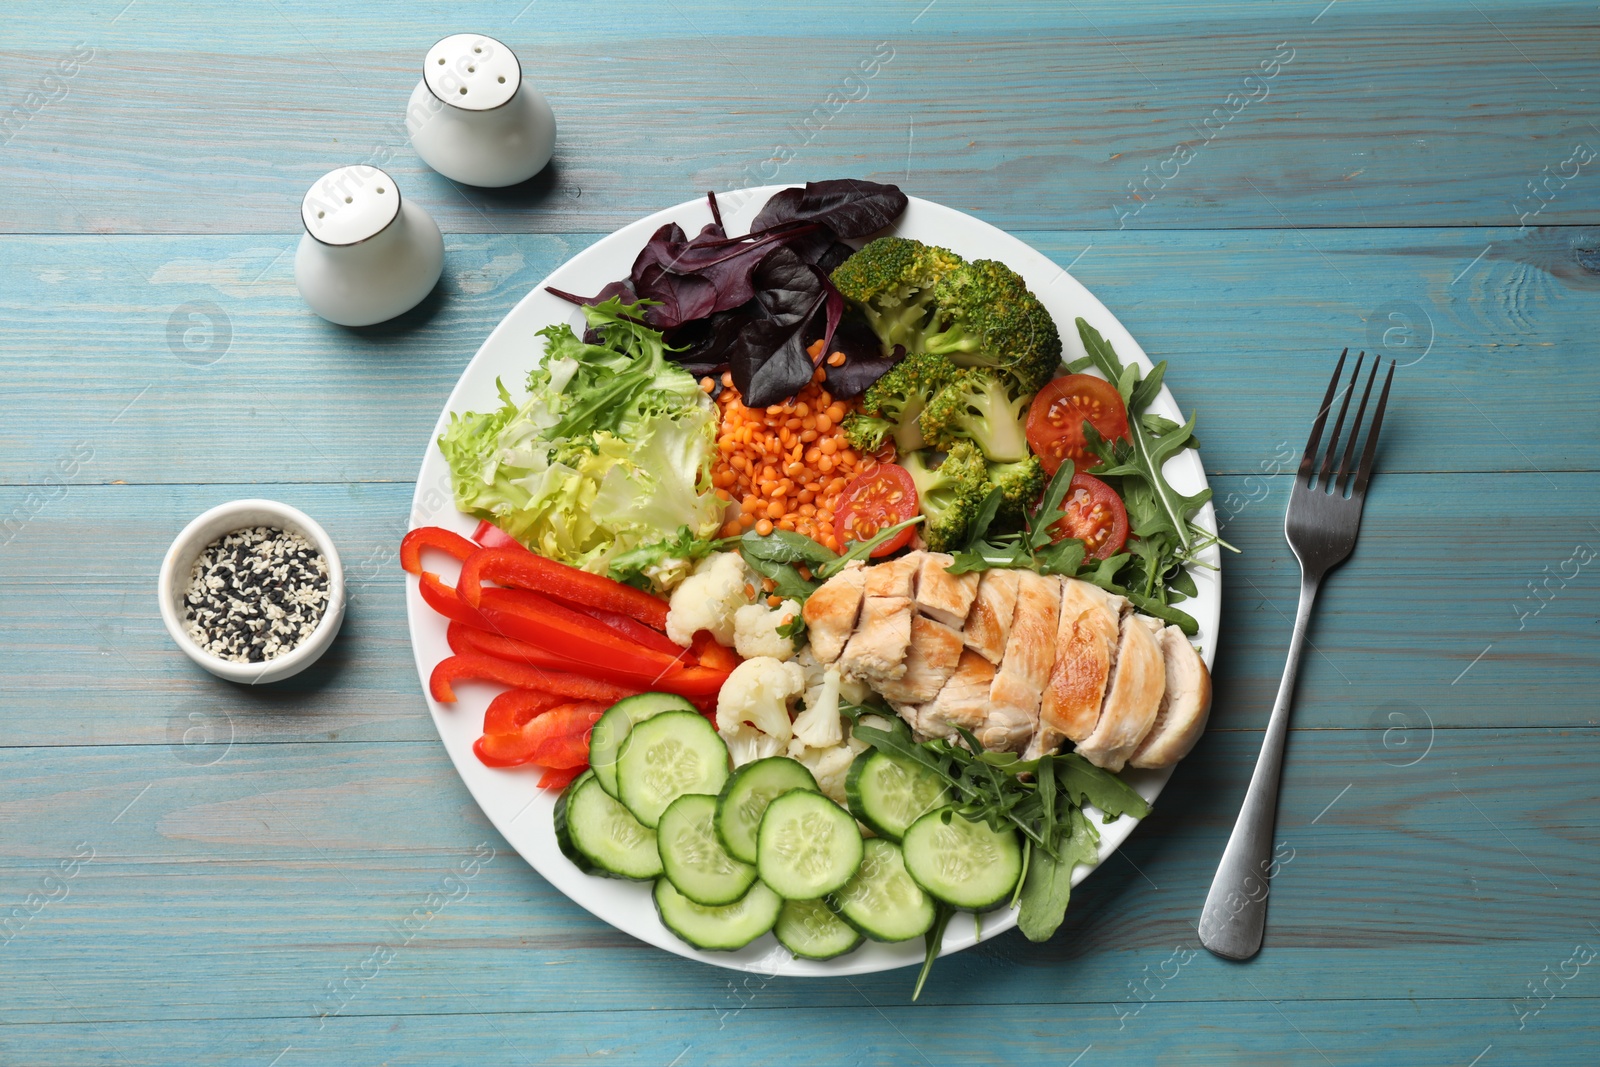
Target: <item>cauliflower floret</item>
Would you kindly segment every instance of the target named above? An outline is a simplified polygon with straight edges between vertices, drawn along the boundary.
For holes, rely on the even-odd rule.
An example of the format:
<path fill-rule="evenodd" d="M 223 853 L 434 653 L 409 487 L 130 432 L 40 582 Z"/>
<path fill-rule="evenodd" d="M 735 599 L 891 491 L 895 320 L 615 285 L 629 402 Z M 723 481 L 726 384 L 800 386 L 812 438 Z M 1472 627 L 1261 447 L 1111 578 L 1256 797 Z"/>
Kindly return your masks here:
<path fill-rule="evenodd" d="M 796 740 L 811 748 L 826 748 L 843 744 L 844 736 L 839 707 L 840 672 L 831 666 L 824 671 L 820 684 L 806 689 L 804 698 L 805 710 L 796 717 L 793 724 L 793 732 Z"/>
<path fill-rule="evenodd" d="M 763 604 L 747 604 L 737 609 L 734 615 L 734 644 L 739 656 L 743 658 L 769 657 L 785 661 L 795 658 L 794 639 L 777 634 L 778 627 L 799 616 L 802 607 L 797 600 L 783 600 L 778 607 L 769 609 Z"/>
<path fill-rule="evenodd" d="M 708 630 L 720 644 L 731 647 L 734 643 L 736 611 L 751 602 L 747 592 L 748 572 L 742 557 L 738 553 L 726 552 L 709 555 L 696 565 L 692 574 L 681 582 L 671 596 L 666 625 L 667 637 L 687 649 L 692 643 L 694 634 L 701 630 Z"/>
<path fill-rule="evenodd" d="M 807 767 L 812 773 L 823 793 L 842 806 L 848 806 L 845 787 L 849 769 L 856 755 L 848 746 L 842 745 L 825 748 L 806 747 L 797 738 L 789 743 L 787 754 Z"/>
<path fill-rule="evenodd" d="M 809 645 L 801 649 L 795 659 L 806 673 L 806 682 L 808 693 L 824 684 L 824 675 L 832 668 L 820 664 L 815 658 Z M 868 685 L 862 682 L 841 676 L 837 698 L 846 703 L 855 704 L 864 704 L 872 695 L 872 691 Z M 807 707 L 812 703 L 808 694 Z"/>
<path fill-rule="evenodd" d="M 748 658 L 732 671 L 719 692 L 716 718 L 718 731 L 728 745 L 735 766 L 741 766 L 754 760 L 783 753 L 793 737 L 789 706 L 804 691 L 804 672 L 797 664 L 770 657 Z"/>

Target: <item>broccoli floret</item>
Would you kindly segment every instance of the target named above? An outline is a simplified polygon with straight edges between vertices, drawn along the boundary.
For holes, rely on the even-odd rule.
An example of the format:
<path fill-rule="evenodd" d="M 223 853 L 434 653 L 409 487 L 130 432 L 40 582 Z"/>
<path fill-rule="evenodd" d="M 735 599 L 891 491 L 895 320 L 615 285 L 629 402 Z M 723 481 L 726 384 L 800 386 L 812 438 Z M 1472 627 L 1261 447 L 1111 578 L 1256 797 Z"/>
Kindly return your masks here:
<path fill-rule="evenodd" d="M 931 549 L 940 552 L 960 543 L 972 516 L 982 502 L 987 489 L 987 469 L 982 453 L 970 442 L 958 440 L 941 461 L 937 453 L 922 449 L 902 455 L 898 461 L 911 475 L 918 491 L 919 509 L 926 520 L 920 529 L 922 538 Z"/>
<path fill-rule="evenodd" d="M 847 259 L 831 274 L 831 281 L 841 294 L 860 307 L 881 343 L 885 357 L 892 356 L 894 345 L 902 345 L 907 353 L 921 351 L 921 339 L 932 315 L 935 287 L 940 278 L 963 264 L 961 257 L 945 249 L 904 238 L 890 237 L 872 241 Z"/>
<path fill-rule="evenodd" d="M 950 356 L 960 366 L 991 366 L 1005 373 L 1015 394 L 1032 395 L 1055 374 L 1061 362 L 1062 343 L 1053 319 L 1017 273 L 998 261 L 982 260 L 964 264 L 940 277 L 933 294 L 937 309 L 932 328 L 926 332 L 921 345 L 926 351 Z"/>
<path fill-rule="evenodd" d="M 888 419 L 860 413 L 848 415 L 842 424 L 842 429 L 853 449 L 861 453 L 873 453 L 879 450 L 888 436 L 896 429 L 896 424 Z"/>
<path fill-rule="evenodd" d="M 1037 456 L 1030 455 L 1023 460 L 1010 463 L 988 463 L 987 468 L 988 488 L 999 487 L 1002 492 L 1001 506 L 998 517 L 1019 519 L 1034 507 L 1045 489 L 1048 478 Z"/>
<path fill-rule="evenodd" d="M 1030 397 L 1012 398 L 1007 381 L 994 369 L 977 367 L 963 370 L 931 399 L 918 420 L 922 436 L 933 447 L 948 451 L 960 440 L 969 440 L 978 447 L 989 461 L 1004 464 L 1022 461 L 1030 455 L 1024 427 L 1024 418 Z"/>
<path fill-rule="evenodd" d="M 914 353 L 905 357 L 862 395 L 862 412 L 890 422 L 899 452 L 909 452 L 925 446 L 916 420 L 931 397 L 959 373 L 960 369 L 945 357 L 924 353 Z"/>

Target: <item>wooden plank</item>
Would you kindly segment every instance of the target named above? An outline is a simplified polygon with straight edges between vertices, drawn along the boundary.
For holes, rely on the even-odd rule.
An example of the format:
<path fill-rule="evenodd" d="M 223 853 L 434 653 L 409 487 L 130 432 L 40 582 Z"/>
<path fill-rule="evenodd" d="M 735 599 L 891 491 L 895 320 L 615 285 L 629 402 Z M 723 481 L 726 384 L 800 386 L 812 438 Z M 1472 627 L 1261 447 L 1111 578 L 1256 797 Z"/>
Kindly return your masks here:
<path fill-rule="evenodd" d="M 227 730 L 239 741 L 432 740 L 410 651 L 396 551 L 410 502 L 409 485 L 76 486 L 40 510 L 0 552 L 0 690 L 14 708 L 0 719 L 0 745 L 165 744 L 179 741 L 198 715 L 207 730 Z M 1595 598 L 1595 567 L 1573 561 L 1574 545 L 1598 547 L 1587 504 L 1600 490 L 1600 474 L 1554 474 L 1549 489 L 1527 496 L 1528 479 L 1517 475 L 1392 475 L 1375 479 L 1361 542 L 1353 559 L 1325 586 L 1303 671 L 1295 724 L 1300 729 L 1403 729 L 1390 739 L 1398 747 L 1459 726 L 1584 727 L 1597 722 L 1590 681 L 1600 670 L 1600 639 L 1587 624 Z M 353 599 L 341 637 L 325 659 L 302 675 L 271 687 L 244 688 L 223 684 L 187 662 L 171 644 L 153 607 L 154 577 L 170 539 L 190 518 L 218 502 L 259 494 L 281 499 L 319 518 L 340 546 Z M 1298 590 L 1297 572 L 1281 536 L 1287 477 L 1216 479 L 1218 498 L 1236 511 L 1222 532 L 1243 551 L 1225 561 L 1222 643 L 1218 651 L 1213 731 L 1261 727 L 1276 690 Z M 1529 501 L 1518 557 L 1491 573 L 1475 562 L 1505 546 L 1504 516 L 1483 503 L 1512 496 Z M 0 516 L 21 510 L 30 490 L 0 489 Z"/>
<path fill-rule="evenodd" d="M 1593 11 L 1579 3 L 1528 3 L 1502 14 L 1435 2 L 1334 7 L 1253 4 L 1241 10 L 1189 3 L 985 6 L 980 19 L 957 5 L 897 5 L 869 14 L 844 3 L 760 16 L 726 0 L 693 9 L 631 4 L 599 21 L 579 5 L 487 19 L 522 54 L 531 79 L 550 96 L 562 126 L 554 169 L 510 194 L 457 188 L 420 165 L 399 126 L 422 52 L 458 15 L 435 3 L 350 20 L 308 1 L 241 7 L 213 0 L 194 9 L 18 13 L 3 71 L 18 104 L 37 92 L 0 160 L 0 222 L 9 232 L 274 232 L 297 227 L 294 208 L 310 181 L 336 165 L 375 159 L 453 232 L 606 230 L 674 200 L 682 191 L 851 174 L 890 181 L 1014 228 L 1142 228 L 1511 224 L 1543 202 L 1539 224 L 1594 224 L 1600 184 L 1575 174 L 1574 143 L 1600 147 L 1580 93 L 1593 85 Z M 93 55 L 63 86 L 38 89 L 43 70 L 79 44 Z M 1551 178 L 1540 201 L 1527 186 Z"/>
<path fill-rule="evenodd" d="M 774 1065 L 792 1065 L 802 1039 L 806 1063 L 894 1067 L 910 1063 L 1009 1066 L 1023 1061 L 1086 1067 L 1102 1063 L 1212 1067 L 1324 1067 L 1408 1063 L 1533 1063 L 1555 1067 L 1590 1067 L 1596 1047 L 1586 1002 L 1559 1003 L 1523 1033 L 1507 1025 L 1498 1002 L 1447 999 L 1352 1004 L 1339 1000 L 1277 1005 L 1267 989 L 1254 1004 L 1157 1003 L 1121 1031 L 1094 1013 L 1097 1005 L 936 1007 L 875 1005 L 864 995 L 847 1007 L 814 1006 L 780 1012 L 761 1008 L 758 999 L 736 1014 L 717 1008 L 677 1012 L 643 1012 L 618 1009 L 574 1015 L 495 1011 L 495 997 L 481 999 L 482 1014 L 341 1018 L 320 1031 L 312 1021 L 276 1019 L 248 1025 L 141 1022 L 0 1027 L 0 1053 L 19 1067 L 95 1062 L 162 1067 L 175 1061 L 261 1066 L 280 1056 L 279 1067 L 359 1062 L 403 1065 L 457 1062 L 464 1056 L 483 1066 L 588 1064 L 600 1055 L 618 1065 Z"/>
<path fill-rule="evenodd" d="M 761 988 L 760 1008 L 907 1004 L 913 974 L 906 970 L 836 982 L 750 979 L 647 948 L 589 916 L 529 871 L 485 822 L 436 744 L 235 745 L 213 765 L 178 759 L 160 745 L 0 751 L 8 832 L 0 846 L 0 901 L 22 903 L 63 858 L 89 855 L 60 897 L 14 931 L 2 981 L 11 1025 L 139 1020 L 308 1018 L 328 1009 L 363 1016 L 499 1011 L 603 1014 L 619 1006 L 656 1011 L 735 1010 L 735 993 Z M 1588 904 L 1600 890 L 1600 873 L 1586 858 L 1600 841 L 1600 797 L 1589 769 L 1569 754 L 1598 740 L 1595 730 L 1511 731 L 1457 730 L 1409 768 L 1386 764 L 1371 732 L 1306 731 L 1293 742 L 1279 820 L 1281 870 L 1274 883 L 1266 951 L 1245 971 L 1199 951 L 1159 1001 L 1294 1002 L 1414 1000 L 1483 999 L 1499 1028 L 1515 1032 L 1511 1001 L 1591 935 Z M 1103 1029 L 1139 1005 L 1131 991 L 1176 951 L 1196 951 L 1193 924 L 1241 795 L 1259 733 L 1214 733 L 1181 768 L 1147 824 L 1076 895 L 1064 929 L 1047 945 L 1031 945 L 1013 933 L 939 963 L 923 1005 L 1087 1005 L 1077 1015 Z M 379 943 L 396 950 L 374 974 L 361 963 Z M 366 971 L 328 1006 L 327 982 Z M 1561 999 L 1600 996 L 1587 982 L 1571 982 Z M 416 907 L 434 914 L 396 931 Z M 463 877 L 461 863 L 477 854 L 478 871 Z"/>
<path fill-rule="evenodd" d="M 0 283 L 0 312 L 9 324 L 0 341 L 9 387 L 0 399 L 0 483 L 42 482 L 79 446 L 94 453 L 78 480 L 148 482 L 413 480 L 435 421 L 462 367 L 505 313 L 550 270 L 595 239 L 589 235 L 451 236 L 446 280 L 424 308 L 385 326 L 346 331 L 314 317 L 293 288 L 291 238 L 277 237 L 13 237 Z M 1171 360 L 1170 383 L 1181 405 L 1198 413 L 1205 463 L 1213 473 L 1258 474 L 1300 448 L 1339 348 L 1381 350 L 1403 363 L 1381 461 L 1386 472 L 1600 469 L 1600 444 L 1585 406 L 1553 402 L 1558 396 L 1600 393 L 1590 304 L 1600 285 L 1600 260 L 1585 259 L 1580 231 L 1344 230 L 1307 235 L 1286 230 L 1021 234 L 1099 294 L 1155 358 Z"/>

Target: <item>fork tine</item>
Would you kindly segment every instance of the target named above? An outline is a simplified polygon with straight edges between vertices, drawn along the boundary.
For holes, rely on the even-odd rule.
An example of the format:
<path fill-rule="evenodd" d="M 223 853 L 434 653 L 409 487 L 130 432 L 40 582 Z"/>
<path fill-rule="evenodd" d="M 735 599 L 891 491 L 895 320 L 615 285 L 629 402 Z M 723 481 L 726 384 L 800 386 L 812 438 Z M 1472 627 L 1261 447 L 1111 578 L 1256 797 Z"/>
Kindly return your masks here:
<path fill-rule="evenodd" d="M 1325 423 L 1326 415 L 1331 405 L 1348 352 L 1347 346 L 1342 352 L 1331 378 L 1323 402 L 1315 419 L 1297 475 L 1300 480 L 1309 485 L 1313 470 L 1314 459 Z"/>
<path fill-rule="evenodd" d="M 1364 357 L 1364 350 L 1358 356 L 1349 386 L 1345 390 L 1339 414 L 1330 437 L 1321 468 L 1318 484 L 1319 489 L 1325 491 L 1329 488 L 1334 458 L 1339 446 L 1341 430 L 1348 412 L 1349 400 L 1359 379 Z"/>
<path fill-rule="evenodd" d="M 1343 493 L 1343 486 L 1348 485 L 1355 472 L 1351 464 L 1359 438 L 1364 416 L 1376 376 L 1381 364 L 1381 356 L 1375 359 L 1356 415 L 1351 425 L 1348 441 L 1332 485 L 1333 492 Z M 1352 392 L 1356 381 L 1352 380 Z"/>
<path fill-rule="evenodd" d="M 1395 361 L 1391 358 L 1391 364 L 1374 413 L 1374 417 L 1361 458 L 1359 467 L 1352 489 L 1352 496 L 1361 497 L 1365 492 L 1372 473 L 1376 447 L 1386 405 L 1395 369 Z"/>

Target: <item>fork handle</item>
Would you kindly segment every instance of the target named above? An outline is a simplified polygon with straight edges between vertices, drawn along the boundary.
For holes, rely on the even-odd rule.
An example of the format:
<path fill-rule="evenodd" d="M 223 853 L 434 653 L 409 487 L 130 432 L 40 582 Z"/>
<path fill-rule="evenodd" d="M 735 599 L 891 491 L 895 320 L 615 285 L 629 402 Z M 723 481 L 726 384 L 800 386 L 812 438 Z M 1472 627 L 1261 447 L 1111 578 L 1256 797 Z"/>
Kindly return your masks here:
<path fill-rule="evenodd" d="M 1322 576 L 1303 575 L 1297 614 L 1278 695 L 1265 732 L 1261 751 L 1236 823 L 1207 896 L 1198 931 L 1202 945 L 1221 957 L 1243 960 L 1254 956 L 1261 947 L 1270 883 L 1277 800 L 1290 714 L 1301 655 Z"/>

